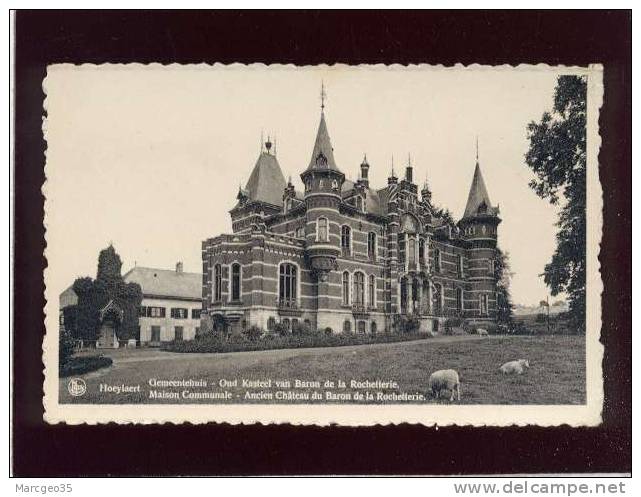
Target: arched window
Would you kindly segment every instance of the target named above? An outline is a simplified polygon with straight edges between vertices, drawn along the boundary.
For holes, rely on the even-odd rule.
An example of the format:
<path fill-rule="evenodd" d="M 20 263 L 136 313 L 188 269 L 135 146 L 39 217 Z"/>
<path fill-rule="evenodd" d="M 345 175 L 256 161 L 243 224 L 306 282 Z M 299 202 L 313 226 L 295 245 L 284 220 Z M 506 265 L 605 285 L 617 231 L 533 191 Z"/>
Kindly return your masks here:
<path fill-rule="evenodd" d="M 412 235 L 408 240 L 408 262 L 411 264 L 416 262 L 416 241 L 415 239 Z"/>
<path fill-rule="evenodd" d="M 459 312 L 463 311 L 463 291 L 461 288 L 457 288 L 455 293 L 456 299 L 456 308 Z"/>
<path fill-rule="evenodd" d="M 351 256 L 351 228 L 344 224 L 341 228 L 341 250 L 343 256 Z"/>
<path fill-rule="evenodd" d="M 328 230 L 328 222 L 327 218 L 322 217 L 317 219 L 317 241 L 325 242 L 329 241 Z"/>
<path fill-rule="evenodd" d="M 214 267 L 214 302 L 220 302 L 222 299 L 222 268 L 220 264 L 216 264 Z"/>
<path fill-rule="evenodd" d="M 488 261 L 488 273 L 492 276 L 496 275 L 495 274 L 495 266 L 494 261 L 495 260 L 491 259 L 489 260 Z"/>
<path fill-rule="evenodd" d="M 423 263 L 425 256 L 425 240 L 421 238 L 419 241 L 419 262 L 422 263 Z"/>
<path fill-rule="evenodd" d="M 368 299 L 368 303 L 370 308 L 375 308 L 376 304 L 376 279 L 375 275 L 371 275 L 369 276 Z"/>
<path fill-rule="evenodd" d="M 365 289 L 364 274 L 360 272 L 354 273 L 353 292 L 353 304 L 358 307 L 363 307 L 365 304 Z"/>
<path fill-rule="evenodd" d="M 342 275 L 342 301 L 343 305 L 349 305 L 349 289 L 350 285 L 349 278 L 349 274 L 346 270 Z"/>
<path fill-rule="evenodd" d="M 343 332 L 348 333 L 352 332 L 351 331 L 351 323 L 349 320 L 345 320 L 343 324 Z"/>
<path fill-rule="evenodd" d="M 298 285 L 297 276 L 297 268 L 294 264 L 288 263 L 281 263 L 279 271 L 279 305 L 282 307 L 296 307 L 297 301 L 297 289 Z"/>
<path fill-rule="evenodd" d="M 372 321 L 370 327 L 371 334 L 373 335 L 377 333 L 377 326 L 375 321 Z"/>
<path fill-rule="evenodd" d="M 267 323 L 267 328 L 270 332 L 274 330 L 276 323 L 275 318 L 273 317 L 269 317 Z"/>
<path fill-rule="evenodd" d="M 405 261 L 405 237 L 406 237 L 405 233 L 398 233 L 397 237 L 398 245 L 398 259 L 399 263 L 404 263 Z"/>
<path fill-rule="evenodd" d="M 289 318 L 285 318 L 283 319 L 282 320 L 282 324 L 285 330 L 290 331 L 290 322 Z"/>
<path fill-rule="evenodd" d="M 459 278 L 463 278 L 463 258 L 459 253 L 457 256 L 457 275 Z"/>
<path fill-rule="evenodd" d="M 238 262 L 231 265 L 231 301 L 239 301 L 241 296 L 241 266 Z"/>
<path fill-rule="evenodd" d="M 369 232 L 368 235 L 368 258 L 373 261 L 377 260 L 376 259 L 376 234 L 373 232 Z"/>
<path fill-rule="evenodd" d="M 360 334 L 365 334 L 366 330 L 366 322 L 364 321 L 358 321 L 357 326 L 359 335 Z"/>
<path fill-rule="evenodd" d="M 334 179 L 332 182 L 332 189 L 334 190 L 338 190 L 338 184 L 337 180 Z"/>
<path fill-rule="evenodd" d="M 441 253 L 440 249 L 435 249 L 435 272 L 440 273 L 442 269 L 442 262 Z"/>

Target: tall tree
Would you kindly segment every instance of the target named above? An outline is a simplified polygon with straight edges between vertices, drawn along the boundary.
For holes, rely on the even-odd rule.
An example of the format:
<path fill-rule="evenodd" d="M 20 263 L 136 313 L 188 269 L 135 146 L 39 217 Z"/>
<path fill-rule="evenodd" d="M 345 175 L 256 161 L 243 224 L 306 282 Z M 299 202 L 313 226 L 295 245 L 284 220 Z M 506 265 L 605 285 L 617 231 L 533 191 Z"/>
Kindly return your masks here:
<path fill-rule="evenodd" d="M 538 196 L 560 207 L 556 238 L 557 246 L 551 260 L 544 268 L 544 280 L 554 296 L 564 292 L 568 294 L 570 314 L 578 331 L 584 331 L 585 315 L 585 301 L 586 197 L 586 122 L 587 84 L 585 78 L 577 76 L 560 76 L 557 81 L 552 112 L 545 112 L 539 123 L 531 122 L 527 129 L 530 146 L 525 158 L 528 166 L 537 175 L 529 184 Z"/>
<path fill-rule="evenodd" d="M 494 266 L 495 276 L 497 280 L 497 322 L 511 327 L 513 323 L 513 305 L 510 290 L 510 284 L 512 273 L 510 269 L 509 259 L 509 255 L 497 247 L 494 260 Z"/>

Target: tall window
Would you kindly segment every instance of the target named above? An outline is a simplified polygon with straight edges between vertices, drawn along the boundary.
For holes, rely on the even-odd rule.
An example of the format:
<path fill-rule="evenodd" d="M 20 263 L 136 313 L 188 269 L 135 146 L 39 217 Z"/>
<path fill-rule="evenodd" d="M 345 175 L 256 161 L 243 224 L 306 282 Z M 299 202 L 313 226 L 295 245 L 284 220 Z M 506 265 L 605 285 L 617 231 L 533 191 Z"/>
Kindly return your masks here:
<path fill-rule="evenodd" d="M 368 299 L 368 303 L 370 308 L 374 308 L 376 303 L 376 279 L 375 275 L 370 275 L 369 278 Z"/>
<path fill-rule="evenodd" d="M 416 261 L 416 246 L 415 239 L 413 236 L 408 239 L 408 260 L 410 264 L 415 263 Z"/>
<path fill-rule="evenodd" d="M 216 264 L 214 268 L 214 301 L 217 302 L 221 301 L 222 287 L 222 268 L 220 264 Z"/>
<path fill-rule="evenodd" d="M 459 253 L 457 256 L 457 276 L 460 278 L 464 277 L 463 276 L 463 258 Z"/>
<path fill-rule="evenodd" d="M 422 263 L 423 263 L 425 256 L 425 240 L 421 238 L 419 241 L 419 262 Z"/>
<path fill-rule="evenodd" d="M 494 261 L 493 259 L 489 259 L 488 262 L 488 274 L 489 272 L 490 276 L 494 276 L 495 274 L 495 266 Z"/>
<path fill-rule="evenodd" d="M 342 275 L 342 301 L 343 305 L 349 305 L 349 274 L 346 270 Z"/>
<path fill-rule="evenodd" d="M 374 335 L 377 333 L 377 326 L 375 321 L 372 321 L 371 324 L 371 334 Z"/>
<path fill-rule="evenodd" d="M 281 306 L 290 307 L 295 307 L 297 299 L 297 268 L 294 264 L 288 263 L 283 263 L 280 265 L 279 276 L 279 302 Z"/>
<path fill-rule="evenodd" d="M 347 256 L 351 255 L 351 230 L 349 226 L 343 225 L 341 228 L 341 245 L 342 255 Z"/>
<path fill-rule="evenodd" d="M 364 321 L 358 321 L 357 325 L 358 333 L 361 334 L 365 334 L 366 332 L 366 322 Z"/>
<path fill-rule="evenodd" d="M 433 302 L 433 306 L 435 313 L 439 314 L 442 310 L 442 294 L 443 290 L 442 285 L 438 283 L 434 285 Z"/>
<path fill-rule="evenodd" d="M 483 294 L 479 296 L 480 304 L 480 314 L 483 315 L 487 315 L 488 313 L 488 298 L 487 294 Z"/>
<path fill-rule="evenodd" d="M 405 261 L 405 233 L 399 233 L 398 236 L 398 259 L 399 263 L 404 263 Z"/>
<path fill-rule="evenodd" d="M 239 301 L 241 294 L 241 267 L 239 263 L 234 263 L 231 267 L 231 301 Z"/>
<path fill-rule="evenodd" d="M 327 218 L 320 217 L 317 221 L 317 241 L 325 242 L 329 241 L 328 232 L 328 222 Z"/>
<path fill-rule="evenodd" d="M 376 259 L 376 234 L 373 232 L 369 232 L 368 235 L 368 258 L 375 261 Z"/>
<path fill-rule="evenodd" d="M 356 272 L 354 275 L 354 280 L 353 285 L 354 289 L 353 294 L 353 302 L 355 306 L 360 307 L 364 306 L 365 302 L 365 289 L 364 274 L 360 272 Z"/>
<path fill-rule="evenodd" d="M 441 272 L 442 268 L 441 252 L 440 249 L 436 249 L 435 252 L 435 272 Z"/>
<path fill-rule="evenodd" d="M 352 332 L 351 331 L 351 323 L 349 320 L 345 320 L 343 324 L 343 332 L 348 333 Z"/>
<path fill-rule="evenodd" d="M 459 312 L 463 310 L 463 291 L 461 288 L 457 288 L 456 291 L 456 308 Z"/>

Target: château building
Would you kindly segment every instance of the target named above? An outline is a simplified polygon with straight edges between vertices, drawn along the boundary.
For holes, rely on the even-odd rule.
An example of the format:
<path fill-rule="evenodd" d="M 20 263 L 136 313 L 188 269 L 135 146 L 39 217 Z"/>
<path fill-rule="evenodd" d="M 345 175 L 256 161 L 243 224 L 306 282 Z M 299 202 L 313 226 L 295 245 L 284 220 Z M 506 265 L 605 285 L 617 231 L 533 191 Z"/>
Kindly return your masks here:
<path fill-rule="evenodd" d="M 419 191 L 409 159 L 403 178 L 396 178 L 393 168 L 385 186 L 377 187 L 369 183 L 369 165 L 366 156 L 360 166 L 360 176 L 355 182 L 348 180 L 336 161 L 327 126 L 323 104 L 315 141 L 308 165 L 300 175 L 305 191 L 297 191 L 290 181 L 286 182 L 270 140 L 265 143 L 245 187 L 238 190 L 236 205 L 231 209 L 232 233 L 209 238 L 202 243 L 203 276 L 202 280 L 203 316 L 215 330 L 240 331 L 254 325 L 270 331 L 278 322 L 289 327 L 305 323 L 315 329 L 331 328 L 333 332 L 377 333 L 395 329 L 401 317 L 411 315 L 420 319 L 420 331 L 440 331 L 447 316 L 461 316 L 478 323 L 494 322 L 496 312 L 496 281 L 494 267 L 500 211 L 490 201 L 477 158 L 465 211 L 457 223 L 447 213 L 433 207 L 427 182 Z"/>

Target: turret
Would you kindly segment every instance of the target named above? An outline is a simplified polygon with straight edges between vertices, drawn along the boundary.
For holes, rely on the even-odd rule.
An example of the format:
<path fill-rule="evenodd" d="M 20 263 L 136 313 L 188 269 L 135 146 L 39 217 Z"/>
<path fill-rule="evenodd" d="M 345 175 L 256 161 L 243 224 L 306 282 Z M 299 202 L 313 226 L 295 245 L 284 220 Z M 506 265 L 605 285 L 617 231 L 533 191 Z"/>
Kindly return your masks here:
<path fill-rule="evenodd" d="M 336 258 L 340 251 L 340 235 L 337 230 L 339 205 L 341 201 L 341 191 L 345 176 L 338 168 L 336 164 L 330 139 L 326 124 L 323 104 L 320 121 L 310 162 L 307 169 L 300 175 L 306 190 L 304 196 L 307 209 L 307 254 L 310 259 L 312 268 L 319 280 L 326 281 L 328 272 L 336 268 Z"/>
<path fill-rule="evenodd" d="M 496 311 L 496 280 L 494 264 L 497 244 L 497 227 L 501 221 L 498 208 L 492 205 L 484 181 L 478 159 L 477 150 L 477 160 L 465 210 L 459 226 L 467 242 L 467 257 L 468 267 L 465 275 L 472 285 L 467 297 L 474 303 L 468 308 L 468 314 L 475 319 L 483 320 L 492 319 Z"/>
<path fill-rule="evenodd" d="M 368 172 L 370 167 L 367 161 L 367 159 L 366 154 L 363 159 L 363 161 L 360 166 L 360 170 L 361 172 L 359 182 L 363 184 L 366 187 L 370 186 L 369 185 Z"/>

